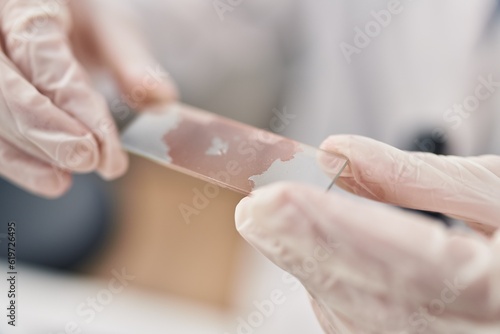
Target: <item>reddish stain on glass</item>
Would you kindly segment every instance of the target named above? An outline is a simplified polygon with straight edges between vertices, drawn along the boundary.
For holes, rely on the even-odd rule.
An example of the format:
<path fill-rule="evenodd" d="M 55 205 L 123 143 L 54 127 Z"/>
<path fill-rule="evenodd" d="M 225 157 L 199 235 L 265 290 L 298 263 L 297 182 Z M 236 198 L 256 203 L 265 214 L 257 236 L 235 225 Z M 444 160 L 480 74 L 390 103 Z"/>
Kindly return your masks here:
<path fill-rule="evenodd" d="M 167 145 L 172 164 L 179 166 L 229 185 L 238 190 L 248 193 L 254 189 L 254 182 L 249 178 L 265 173 L 276 160 L 287 161 L 293 159 L 295 154 L 301 151 L 298 143 L 274 134 L 213 115 L 190 110 L 184 110 L 181 114 L 182 119 L 176 128 L 170 131 L 163 137 L 163 141 Z M 221 146 L 220 154 L 213 154 L 213 146 L 214 140 L 228 146 Z M 211 148 L 211 154 L 206 153 Z"/>

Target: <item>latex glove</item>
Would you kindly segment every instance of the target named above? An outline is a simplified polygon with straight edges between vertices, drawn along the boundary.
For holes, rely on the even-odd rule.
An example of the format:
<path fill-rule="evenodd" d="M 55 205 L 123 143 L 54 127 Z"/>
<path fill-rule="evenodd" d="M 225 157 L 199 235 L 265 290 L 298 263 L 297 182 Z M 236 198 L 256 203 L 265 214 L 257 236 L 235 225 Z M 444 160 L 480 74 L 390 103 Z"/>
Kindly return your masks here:
<path fill-rule="evenodd" d="M 108 68 L 114 75 L 124 94 L 134 93 L 133 88 L 142 87 L 147 83 L 147 67 L 157 68 L 130 22 L 119 17 L 119 11 L 112 9 L 113 4 L 106 1 L 71 1 L 71 8 L 67 5 L 68 1 L 50 0 L 0 0 L 0 22 L 2 45 L 0 56 L 0 174 L 22 187 L 37 194 L 49 197 L 60 196 L 71 184 L 71 172 L 83 173 L 97 171 L 104 179 L 113 179 L 123 174 L 127 167 L 127 156 L 121 149 L 118 134 L 104 98 L 95 91 L 84 68 L 76 56 L 90 60 L 95 65 Z M 167 102 L 176 97 L 176 92 L 172 84 L 166 79 L 148 86 L 148 90 L 133 107 L 157 101 Z M 76 55 L 70 41 L 78 42 L 79 50 L 85 50 Z"/>
<path fill-rule="evenodd" d="M 309 291 L 318 316 L 326 333 L 500 333 L 500 232 L 491 237 L 471 231 L 449 229 L 427 217 L 391 207 L 354 199 L 301 184 L 277 184 L 257 191 L 238 205 L 236 214 L 237 228 L 246 240 L 279 266 L 297 277 Z M 419 209 L 441 212 L 475 223 L 491 232 L 500 227 L 500 156 L 487 156 L 472 158 L 447 157 L 421 153 L 407 153 L 366 138 L 347 136 L 333 136 L 324 143 L 324 149 L 345 155 L 350 161 L 350 166 L 339 180 L 339 185 L 359 195 L 387 203 Z"/>

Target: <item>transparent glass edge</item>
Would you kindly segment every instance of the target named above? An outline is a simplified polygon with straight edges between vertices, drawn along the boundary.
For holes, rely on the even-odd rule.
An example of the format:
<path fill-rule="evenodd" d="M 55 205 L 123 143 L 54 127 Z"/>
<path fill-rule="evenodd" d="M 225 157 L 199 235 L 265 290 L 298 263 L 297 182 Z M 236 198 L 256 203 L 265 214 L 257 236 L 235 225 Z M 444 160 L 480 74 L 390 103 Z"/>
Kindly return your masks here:
<path fill-rule="evenodd" d="M 166 161 L 153 155 L 133 147 L 126 143 L 123 143 L 123 148 L 130 153 L 153 162 L 170 169 L 198 179 L 247 196 L 251 193 L 247 191 L 206 175 L 191 170 Z M 312 148 L 318 151 L 322 151 L 337 157 L 340 159 L 345 160 L 334 177 L 332 179 L 326 190 L 328 192 L 332 189 L 350 161 L 347 158 L 339 154 L 327 151 L 307 145 L 300 144 Z"/>

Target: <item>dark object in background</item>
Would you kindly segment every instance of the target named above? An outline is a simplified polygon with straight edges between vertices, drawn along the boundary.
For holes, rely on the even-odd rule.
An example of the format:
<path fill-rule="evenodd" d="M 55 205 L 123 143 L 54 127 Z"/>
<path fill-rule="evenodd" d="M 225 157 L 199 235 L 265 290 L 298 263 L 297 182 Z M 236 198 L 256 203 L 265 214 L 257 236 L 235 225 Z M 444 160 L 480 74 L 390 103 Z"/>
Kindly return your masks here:
<path fill-rule="evenodd" d="M 91 175 L 73 176 L 73 184 L 70 190 L 61 198 L 54 200 L 43 199 L 30 194 L 12 185 L 0 178 L 0 257 L 5 258 L 7 253 L 7 242 L 6 238 L 7 226 L 10 221 L 16 221 L 16 253 L 17 261 L 36 265 L 47 266 L 58 269 L 72 269 L 88 258 L 102 246 L 112 226 L 112 206 L 106 186 L 97 176 Z"/>
<path fill-rule="evenodd" d="M 432 153 L 438 155 L 445 155 L 449 154 L 447 144 L 443 136 L 438 136 L 432 131 L 422 131 L 416 138 L 412 143 L 409 148 L 410 151 L 425 152 Z M 442 221 L 445 225 L 450 226 L 451 224 L 450 220 L 444 215 L 440 213 L 425 211 L 416 211 Z"/>

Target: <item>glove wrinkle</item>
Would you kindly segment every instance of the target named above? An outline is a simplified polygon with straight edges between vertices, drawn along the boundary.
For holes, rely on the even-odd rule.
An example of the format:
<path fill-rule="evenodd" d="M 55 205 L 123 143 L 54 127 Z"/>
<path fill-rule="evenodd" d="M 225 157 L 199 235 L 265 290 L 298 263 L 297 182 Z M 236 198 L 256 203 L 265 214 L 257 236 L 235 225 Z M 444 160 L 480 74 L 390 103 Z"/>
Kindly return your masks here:
<path fill-rule="evenodd" d="M 326 332 L 354 334 L 362 333 L 407 334 L 428 333 L 473 334 L 500 334 L 500 231 L 488 237 L 465 230 L 449 229 L 430 218 L 374 203 L 354 200 L 305 185 L 284 183 L 272 185 L 257 191 L 239 205 L 235 215 L 238 230 L 245 239 L 270 260 L 299 279 L 311 296 L 318 318 Z M 342 187 L 357 194 L 386 203 L 434 210 L 479 223 L 484 228 L 491 224 L 499 224 L 499 210 L 500 180 L 491 170 L 495 170 L 494 159 L 448 157 L 402 152 L 368 139 L 350 136 L 337 136 L 330 139 L 333 152 L 348 156 L 351 169 L 338 181 Z M 384 157 L 383 151 L 390 151 L 386 158 L 372 160 L 372 157 Z"/>

